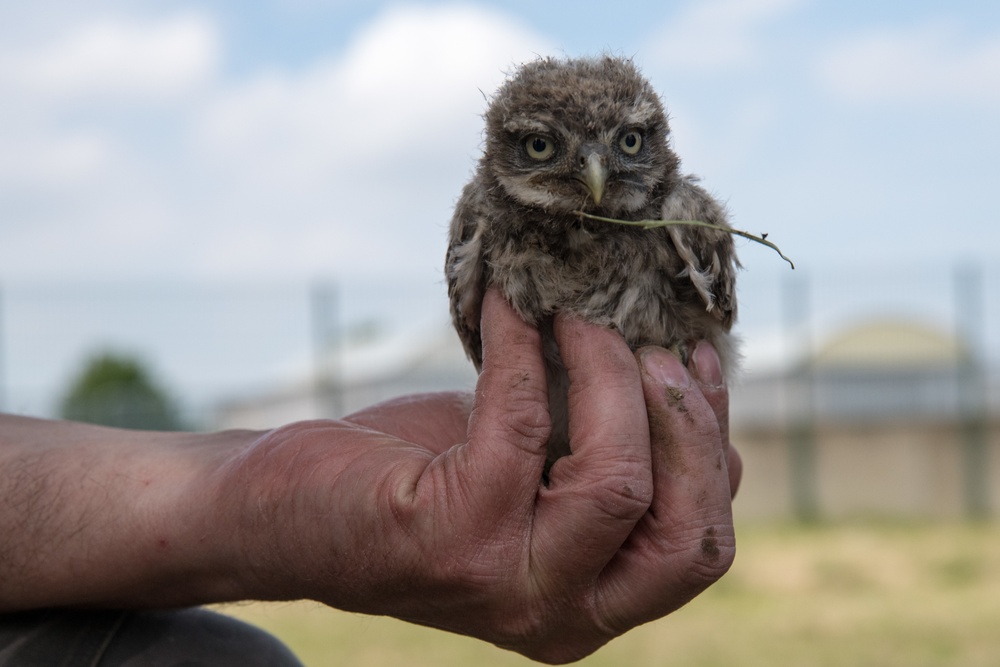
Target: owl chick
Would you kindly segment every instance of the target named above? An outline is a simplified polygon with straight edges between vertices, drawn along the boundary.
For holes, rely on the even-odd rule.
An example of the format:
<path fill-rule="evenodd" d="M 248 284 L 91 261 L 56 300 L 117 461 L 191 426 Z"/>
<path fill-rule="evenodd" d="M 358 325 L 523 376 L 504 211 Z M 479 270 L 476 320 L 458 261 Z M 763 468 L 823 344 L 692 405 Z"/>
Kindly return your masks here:
<path fill-rule="evenodd" d="M 736 316 L 735 273 L 738 266 L 731 234 L 721 230 L 684 225 L 646 229 L 582 218 L 577 211 L 624 220 L 696 220 L 727 227 L 725 209 L 690 177 L 680 174 L 678 156 L 670 149 L 668 118 L 656 93 L 629 59 L 606 57 L 595 59 L 541 59 L 522 66 L 496 92 L 485 115 L 485 148 L 472 181 L 464 188 L 452 219 L 445 267 L 453 322 L 469 356 L 479 371 L 482 365 L 480 315 L 485 289 L 496 285 L 521 317 L 541 330 L 553 429 L 548 445 L 548 465 L 572 451 L 567 422 L 567 378 L 552 331 L 553 316 L 562 310 L 619 331 L 633 350 L 648 344 L 673 348 L 685 359 L 696 340 L 712 342 L 728 375 L 737 359 L 736 343 L 730 332 Z"/>

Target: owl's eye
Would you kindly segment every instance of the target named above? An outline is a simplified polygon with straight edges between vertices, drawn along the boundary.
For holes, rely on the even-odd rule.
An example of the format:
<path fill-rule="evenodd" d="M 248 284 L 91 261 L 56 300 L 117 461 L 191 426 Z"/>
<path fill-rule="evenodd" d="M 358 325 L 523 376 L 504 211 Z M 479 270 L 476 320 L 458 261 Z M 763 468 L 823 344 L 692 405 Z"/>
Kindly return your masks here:
<path fill-rule="evenodd" d="M 632 130 L 623 135 L 619 142 L 619 145 L 623 152 L 629 155 L 636 155 L 642 147 L 642 136 L 640 132 L 635 130 Z"/>
<path fill-rule="evenodd" d="M 540 135 L 530 135 L 525 141 L 525 148 L 529 156 L 533 159 L 541 161 L 548 160 L 553 154 L 555 150 L 555 142 L 550 138 Z"/>

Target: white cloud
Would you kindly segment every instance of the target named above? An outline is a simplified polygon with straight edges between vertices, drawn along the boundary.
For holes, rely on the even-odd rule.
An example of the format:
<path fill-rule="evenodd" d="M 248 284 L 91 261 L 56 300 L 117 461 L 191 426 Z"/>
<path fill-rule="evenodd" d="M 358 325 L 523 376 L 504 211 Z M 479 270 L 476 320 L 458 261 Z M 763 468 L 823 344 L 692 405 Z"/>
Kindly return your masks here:
<path fill-rule="evenodd" d="M 984 39 L 971 39 L 954 24 L 943 22 L 921 24 L 907 29 L 888 29 L 861 35 L 833 51 L 820 64 L 820 76 L 827 88 L 836 95 L 853 102 L 933 102 L 947 104 L 986 103 L 992 105 L 1000 103 L 1000 34 Z"/>
<path fill-rule="evenodd" d="M 215 151 L 275 151 L 278 163 L 314 169 L 317 161 L 336 167 L 338 163 L 378 160 L 417 148 L 430 148 L 455 128 L 478 127 L 484 100 L 477 89 L 492 90 L 513 61 L 532 57 L 533 53 L 547 48 L 544 40 L 504 16 L 471 6 L 428 8 L 400 7 L 389 10 L 360 32 L 344 54 L 322 60 L 303 72 L 269 72 L 223 93 L 211 104 L 202 127 L 202 139 Z"/>
<path fill-rule="evenodd" d="M 142 114 L 168 102 L 193 99 L 213 82 L 220 48 L 219 38 L 209 17 L 185 13 L 156 22 L 119 19 L 91 20 L 61 30 L 36 44 L 0 47 L 0 164 L 0 197 L 5 235 L 1 242 L 12 255 L 0 257 L 0 264 L 9 270 L 21 266 L 34 273 L 90 260 L 107 267 L 123 260 L 125 253 L 102 258 L 102 248 L 80 253 L 88 244 L 140 246 L 153 240 L 138 238 L 153 220 L 162 220 L 163 185 L 152 178 L 144 146 L 136 144 L 137 135 L 152 134 L 159 128 Z M 37 246 L 27 252 L 17 250 L 8 234 L 16 228 L 18 240 Z M 120 124 L 123 119 L 134 125 L 130 129 Z M 180 113 L 175 104 L 169 113 Z M 99 235 L 116 230 L 105 239 Z"/>
<path fill-rule="evenodd" d="M 155 23 L 114 20 L 97 21 L 82 25 L 52 43 L 33 49 L 0 53 L 0 85 L 54 98 L 105 96 L 160 99 L 177 95 L 204 84 L 214 73 L 217 64 L 219 45 L 213 26 L 205 16 L 190 14 Z"/>
<path fill-rule="evenodd" d="M 108 22 L 78 29 L 62 41 L 26 53 L 32 76 L 12 75 L 11 53 L 0 57 L 0 98 L 17 91 L 18 109 L 0 109 L 0 176 L 22 174 L 14 179 L 0 178 L 0 202 L 18 200 L 16 208 L 0 203 L 0 263 L 6 276 L 102 275 L 108 277 L 135 274 L 229 277 L 301 277 L 350 272 L 440 271 L 450 210 L 472 168 L 480 144 L 483 91 L 492 91 L 512 64 L 550 48 L 544 39 L 504 15 L 486 9 L 457 6 L 389 9 L 361 29 L 340 53 L 325 55 L 295 69 L 261 69 L 233 82 L 214 75 L 214 64 L 224 47 L 210 18 L 182 18 L 156 23 Z M 93 104 L 99 93 L 145 100 L 141 106 Z M 127 44 L 136 50 L 130 65 L 117 62 Z M 172 65 L 170 56 L 185 44 L 194 45 Z M 106 51 L 95 46 L 98 34 L 111 35 Z M 183 105 L 168 96 L 184 93 Z"/>
<path fill-rule="evenodd" d="M 800 0 L 712 0 L 707 2 L 691 2 L 687 9 L 671 20 L 660 30 L 653 32 L 653 37 L 646 50 L 649 62 L 695 73 L 743 68 L 756 62 L 762 46 L 757 32 L 763 24 L 785 15 L 800 4 Z"/>
<path fill-rule="evenodd" d="M 89 175 L 100 172 L 108 163 L 111 149 L 104 137 L 88 133 L 73 133 L 60 136 L 33 136 L 28 138 L 16 136 L 0 137 L 3 155 L 0 155 L 0 180 L 5 188 L 16 189 L 29 188 L 43 184 L 48 186 L 69 187 L 87 182 Z"/>
<path fill-rule="evenodd" d="M 322 270 L 372 270 L 440 264 L 449 209 L 471 169 L 481 134 L 482 90 L 492 91 L 512 64 L 549 49 L 544 39 L 502 14 L 476 7 L 392 7 L 360 31 L 341 55 L 329 56 L 298 72 L 269 71 L 222 92 L 209 103 L 195 138 L 210 178 L 241 195 L 221 205 L 220 218 L 241 221 L 246 263 L 251 263 L 279 246 L 300 265 Z M 237 271 L 240 257 L 229 257 L 229 269 Z M 272 224 L 279 214 L 283 223 Z"/>

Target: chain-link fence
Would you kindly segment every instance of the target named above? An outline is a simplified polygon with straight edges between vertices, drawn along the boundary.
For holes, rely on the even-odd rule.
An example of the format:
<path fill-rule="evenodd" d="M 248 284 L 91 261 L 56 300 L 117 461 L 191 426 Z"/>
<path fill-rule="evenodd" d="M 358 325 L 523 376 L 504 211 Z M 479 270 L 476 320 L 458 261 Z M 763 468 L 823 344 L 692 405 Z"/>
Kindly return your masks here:
<path fill-rule="evenodd" d="M 745 343 L 745 371 L 731 391 L 734 432 L 743 439 L 748 460 L 747 507 L 755 513 L 791 512 L 806 516 L 826 514 L 842 494 L 858 496 L 858 489 L 830 491 L 850 483 L 825 478 L 840 465 L 840 477 L 852 478 L 851 463 L 829 463 L 860 442 L 858 469 L 872 468 L 871 457 L 890 451 L 878 438 L 913 443 L 920 434 L 937 433 L 925 455 L 955 463 L 926 463 L 924 482 L 952 467 L 956 490 L 940 503 L 916 486 L 908 505 L 933 510 L 938 504 L 969 513 L 994 512 L 989 490 L 1000 473 L 996 424 L 1000 410 L 1000 265 L 958 265 L 937 267 L 893 266 L 747 270 L 740 276 L 740 331 Z M 71 384 L 95 356 L 113 352 L 139 361 L 178 412 L 185 428 L 266 427 L 301 418 L 339 415 L 402 393 L 473 386 L 474 373 L 450 327 L 444 286 L 440 280 L 329 280 L 305 284 L 5 284 L 0 291 L 0 407 L 6 411 L 58 417 Z M 914 466 L 916 448 L 904 446 L 885 466 Z M 762 479 L 772 487 L 755 500 L 754 484 Z M 844 513 L 868 507 L 844 502 Z"/>

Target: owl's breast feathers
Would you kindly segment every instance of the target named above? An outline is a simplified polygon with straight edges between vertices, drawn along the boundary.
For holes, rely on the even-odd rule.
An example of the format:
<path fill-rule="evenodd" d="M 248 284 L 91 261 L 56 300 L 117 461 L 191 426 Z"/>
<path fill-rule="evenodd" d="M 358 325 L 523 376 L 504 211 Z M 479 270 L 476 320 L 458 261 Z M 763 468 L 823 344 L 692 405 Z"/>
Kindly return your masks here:
<path fill-rule="evenodd" d="M 512 203 L 476 179 L 466 187 L 452 220 L 446 270 L 454 323 L 470 357 L 481 367 L 480 311 L 485 288 L 496 284 L 525 321 L 537 324 L 559 311 L 570 311 L 590 321 L 618 329 L 633 348 L 648 344 L 670 346 L 707 338 L 721 348 L 731 347 L 723 338 L 736 317 L 735 283 L 736 259 L 730 233 L 694 226 L 675 226 L 647 230 L 608 223 L 583 221 L 571 214 L 554 215 Z M 725 210 L 690 178 L 677 178 L 665 194 L 631 217 L 639 219 L 699 220 L 718 225 L 726 225 Z"/>

